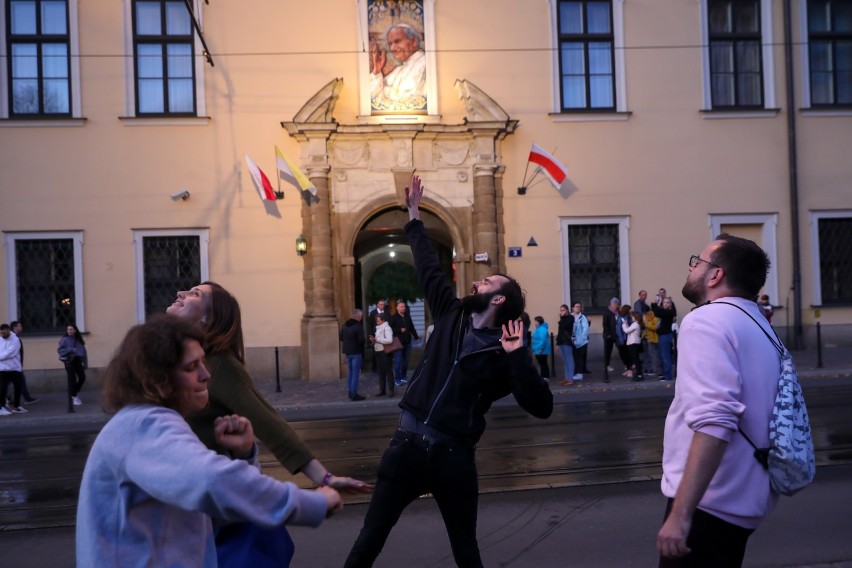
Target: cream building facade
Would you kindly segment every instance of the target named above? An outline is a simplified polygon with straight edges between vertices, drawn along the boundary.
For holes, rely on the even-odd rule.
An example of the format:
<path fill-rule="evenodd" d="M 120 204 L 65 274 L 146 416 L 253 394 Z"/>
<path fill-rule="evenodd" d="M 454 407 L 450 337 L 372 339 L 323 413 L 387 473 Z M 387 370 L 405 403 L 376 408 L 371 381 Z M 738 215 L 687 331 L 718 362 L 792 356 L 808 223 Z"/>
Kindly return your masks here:
<path fill-rule="evenodd" d="M 55 350 L 61 330 L 72 320 L 86 333 L 92 367 L 104 366 L 127 328 L 168 305 L 177 290 L 210 278 L 229 288 L 241 302 L 250 369 L 263 378 L 273 377 L 277 346 L 281 378 L 332 379 L 342 373 L 337 332 L 354 307 L 367 307 L 366 284 L 394 247 L 402 261 L 411 260 L 402 234 L 404 187 L 414 170 L 425 180 L 427 225 L 461 295 L 476 278 L 501 270 L 516 276 L 528 293 L 528 312 L 556 322 L 559 304 L 583 301 L 599 334 L 599 311 L 612 295 L 633 301 L 640 289 L 667 288 L 682 314 L 688 303 L 678 294 L 687 274 L 687 260 L 722 230 L 755 239 L 774 262 L 764 291 L 779 307 L 773 320 L 783 340 L 812 343 L 815 322 L 821 322 L 825 341 L 847 343 L 852 323 L 852 108 L 852 9 L 846 0 L 700 0 L 696 2 L 612 0 L 423 0 L 419 1 L 315 0 L 310 3 L 218 0 L 179 0 L 3 0 L 0 88 L 0 228 L 4 236 L 0 273 L 0 320 L 24 320 L 28 379 L 62 384 Z M 416 111 L 376 112 L 370 105 L 371 54 L 396 22 L 417 28 L 427 60 L 425 102 Z M 296 161 L 317 189 L 319 203 L 309 203 L 282 181 L 283 200 L 261 202 L 243 158 L 248 154 L 276 185 L 275 146 Z M 527 160 L 532 142 L 550 151 L 567 166 L 572 193 L 563 195 L 538 174 L 531 183 Z M 308 243 L 307 255 L 297 256 L 294 243 L 301 234 Z"/>

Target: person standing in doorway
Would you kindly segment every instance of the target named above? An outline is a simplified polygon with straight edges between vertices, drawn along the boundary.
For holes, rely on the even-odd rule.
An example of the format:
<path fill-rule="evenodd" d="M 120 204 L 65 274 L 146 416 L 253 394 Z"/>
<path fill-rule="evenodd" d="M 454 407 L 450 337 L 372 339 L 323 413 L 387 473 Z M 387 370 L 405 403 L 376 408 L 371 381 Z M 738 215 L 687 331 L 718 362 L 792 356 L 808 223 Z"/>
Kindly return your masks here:
<path fill-rule="evenodd" d="M 342 343 L 342 349 L 347 361 L 348 391 L 349 399 L 353 401 L 361 401 L 365 398 L 358 393 L 359 381 L 363 358 L 365 339 L 362 321 L 364 313 L 359 308 L 352 311 L 350 319 L 345 322 L 339 334 L 339 338 Z"/>
<path fill-rule="evenodd" d="M 391 318 L 389 322 L 395 336 L 399 338 L 402 348 L 393 353 L 393 367 L 396 386 L 400 386 L 408 382 L 407 380 L 408 364 L 412 347 L 412 338 L 419 341 L 419 336 L 416 330 L 410 314 L 407 310 L 407 306 L 404 300 L 397 301 L 397 311 Z"/>
<path fill-rule="evenodd" d="M 376 307 L 370 311 L 368 318 L 368 337 L 375 336 L 376 328 L 376 317 L 381 314 L 383 321 L 388 321 L 389 315 L 387 309 L 386 310 L 387 303 L 385 299 L 379 299 L 376 303 Z M 378 366 L 377 351 L 373 350 L 372 359 L 372 368 L 373 372 L 378 372 Z"/>

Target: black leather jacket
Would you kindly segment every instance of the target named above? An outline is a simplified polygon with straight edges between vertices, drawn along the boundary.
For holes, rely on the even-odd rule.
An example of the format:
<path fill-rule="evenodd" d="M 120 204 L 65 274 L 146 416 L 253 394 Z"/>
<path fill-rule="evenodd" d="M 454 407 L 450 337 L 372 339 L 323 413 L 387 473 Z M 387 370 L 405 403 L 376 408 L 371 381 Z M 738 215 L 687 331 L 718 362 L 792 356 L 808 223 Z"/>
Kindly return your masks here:
<path fill-rule="evenodd" d="M 409 411 L 421 422 L 473 444 L 479 440 L 486 426 L 485 415 L 495 401 L 511 393 L 522 408 L 534 416 L 545 419 L 552 413 L 553 401 L 549 386 L 532 364 L 528 349 L 518 349 L 510 353 L 504 351 L 499 341 L 500 335 L 493 333 L 494 339 L 475 351 L 460 357 L 462 341 L 471 327 L 470 315 L 463 310 L 461 301 L 457 298 L 442 269 L 421 221 L 413 219 L 405 227 L 414 257 L 416 274 L 425 294 L 435 325 L 422 360 L 412 376 L 407 390 L 399 406 Z"/>

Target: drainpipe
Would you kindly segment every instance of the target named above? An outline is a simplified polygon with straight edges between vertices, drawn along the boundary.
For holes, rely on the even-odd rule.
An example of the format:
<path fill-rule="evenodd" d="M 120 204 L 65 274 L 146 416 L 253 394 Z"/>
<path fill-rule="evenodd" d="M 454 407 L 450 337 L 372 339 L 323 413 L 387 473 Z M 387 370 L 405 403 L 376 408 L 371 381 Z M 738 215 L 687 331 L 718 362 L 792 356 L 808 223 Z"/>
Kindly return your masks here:
<path fill-rule="evenodd" d="M 794 80 L 791 5 L 791 0 L 784 0 L 784 41 L 787 111 L 788 165 L 790 204 L 793 271 L 792 287 L 793 291 L 793 314 L 794 326 L 793 349 L 801 349 L 803 345 L 800 240 L 798 183 L 797 178 L 797 155 L 796 118 Z"/>

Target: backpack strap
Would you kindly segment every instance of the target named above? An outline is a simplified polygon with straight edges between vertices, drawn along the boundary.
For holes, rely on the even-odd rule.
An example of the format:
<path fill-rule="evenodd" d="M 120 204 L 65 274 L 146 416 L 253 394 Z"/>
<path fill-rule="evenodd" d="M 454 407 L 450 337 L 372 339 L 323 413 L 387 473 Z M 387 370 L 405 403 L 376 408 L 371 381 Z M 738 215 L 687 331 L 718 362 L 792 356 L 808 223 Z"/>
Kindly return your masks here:
<path fill-rule="evenodd" d="M 778 351 L 781 357 L 784 357 L 786 349 L 773 329 L 775 340 L 755 318 L 739 305 L 730 302 L 720 301 L 716 302 L 707 302 L 707 304 L 726 304 L 735 307 L 741 311 L 753 321 L 763 332 Z M 769 448 L 758 448 L 746 434 L 738 424 L 738 431 L 754 450 L 754 458 L 762 465 L 764 469 L 768 469 Z"/>

